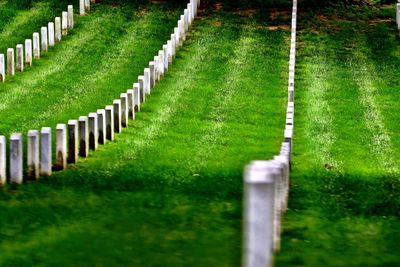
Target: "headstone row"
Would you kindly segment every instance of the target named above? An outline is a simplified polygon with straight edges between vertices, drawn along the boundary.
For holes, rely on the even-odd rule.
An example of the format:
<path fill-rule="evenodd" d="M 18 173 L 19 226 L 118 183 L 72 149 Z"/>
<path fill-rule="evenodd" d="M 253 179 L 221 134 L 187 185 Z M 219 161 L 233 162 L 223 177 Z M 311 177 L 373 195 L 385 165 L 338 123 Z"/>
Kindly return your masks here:
<path fill-rule="evenodd" d="M 5 61 L 5 55 L 0 53 L 0 82 L 5 82 L 6 75 L 14 76 L 16 71 L 19 72 L 23 72 L 25 67 L 31 67 L 34 59 L 40 59 L 41 54 L 48 52 L 49 47 L 53 47 L 56 43 L 60 42 L 62 37 L 68 34 L 68 31 L 73 29 L 74 25 L 74 15 L 73 6 L 69 4 L 67 11 L 62 12 L 62 17 L 56 17 L 54 22 L 49 22 L 46 27 L 41 27 L 40 33 L 38 32 L 33 33 L 32 39 L 26 39 L 24 44 L 17 44 L 16 49 L 12 48 L 7 48 L 7 58 Z"/>
<path fill-rule="evenodd" d="M 27 168 L 26 174 L 29 179 L 37 179 L 40 175 L 44 176 L 48 176 L 52 174 L 52 143 L 51 128 L 43 127 L 40 132 L 37 130 L 30 130 L 27 135 L 27 160 L 26 164 Z M 19 184 L 23 182 L 24 169 L 23 158 L 23 136 L 19 133 L 15 133 L 10 136 L 10 144 L 9 167 L 10 165 L 9 182 Z M 0 136 L 0 184 L 5 184 L 7 180 L 7 176 L 6 139 L 4 136 Z"/>
<path fill-rule="evenodd" d="M 262 267 L 269 266 L 273 266 L 273 253 L 280 249 L 281 222 L 283 213 L 286 212 L 289 187 L 289 161 L 290 147 L 289 143 L 284 142 L 279 155 L 275 156 L 273 160 L 265 161 L 253 161 L 245 167 L 244 182 L 244 216 L 245 220 L 244 227 L 244 249 L 243 266 Z"/>
<path fill-rule="evenodd" d="M 123 128 L 128 126 L 128 119 L 134 119 L 134 105 L 135 103 L 134 90 L 129 89 L 127 93 L 122 93 L 120 99 L 114 100 L 113 105 L 107 106 L 103 109 L 99 109 L 94 113 L 89 113 L 88 116 L 82 116 L 77 120 L 69 120 L 67 124 L 57 124 L 56 129 L 55 156 L 56 162 L 52 163 L 53 156 L 52 141 L 52 129 L 47 127 L 42 128 L 40 132 L 37 130 L 30 130 L 27 135 L 27 160 L 26 164 L 27 168 L 26 174 L 28 179 L 37 179 L 41 176 L 50 176 L 53 170 L 62 170 L 66 168 L 68 163 L 76 163 L 79 157 L 89 157 L 89 150 L 97 150 L 100 143 L 104 144 L 109 140 L 114 140 L 114 133 L 120 133 Z M 24 167 L 23 160 L 23 135 L 20 133 L 13 133 L 10 138 L 10 147 L 9 164 L 10 168 L 9 179 L 10 182 L 19 184 L 23 182 Z M 0 183 L 4 184 L 7 180 L 6 171 L 7 162 L 6 147 L 6 138 L 0 135 Z"/>
<path fill-rule="evenodd" d="M 396 8 L 396 21 L 398 30 L 400 31 L 400 3 L 397 3 Z"/>
<path fill-rule="evenodd" d="M 50 176 L 53 170 L 62 170 L 67 168 L 67 164 L 77 163 L 79 157 L 88 157 L 90 150 L 97 150 L 98 146 L 114 140 L 114 135 L 129 126 L 129 121 L 135 119 L 135 113 L 140 111 L 142 105 L 155 86 L 162 78 L 175 57 L 177 50 L 183 44 L 184 38 L 197 13 L 200 0 L 191 0 L 173 33 L 171 37 L 145 69 L 143 75 L 138 76 L 138 81 L 134 83 L 132 88 L 120 94 L 119 98 L 114 100 L 112 104 L 78 119 L 69 120 L 67 124 L 60 124 L 56 125 L 55 159 L 53 164 L 52 129 L 47 127 L 37 130 L 30 130 L 27 135 L 27 168 L 26 175 L 28 179 L 37 179 L 41 176 Z M 23 134 L 15 133 L 10 136 L 9 179 L 7 175 L 6 137 L 0 135 L 0 184 L 4 184 L 8 180 L 12 183 L 22 184 L 24 178 L 23 149 Z M 33 47 L 39 48 L 38 34 L 34 34 Z M 90 2 L 85 1 L 84 5 L 88 4 L 90 9 Z M 44 28 L 42 34 L 50 28 Z M 37 50 L 33 50 L 33 56 Z M 42 50 L 44 48 L 42 39 Z M 32 41 L 27 43 L 32 45 Z M 0 54 L 0 63 L 2 58 Z M 55 28 L 57 29 L 57 22 Z"/>
<path fill-rule="evenodd" d="M 265 161 L 253 161 L 245 167 L 244 180 L 244 203 L 243 246 L 242 267 L 268 267 L 273 266 L 273 253 L 280 250 L 281 221 L 283 215 L 287 208 L 288 202 L 290 169 L 291 171 L 294 121 L 294 86 L 295 76 L 296 42 L 297 4 L 297 0 L 293 0 L 289 67 L 288 90 L 288 102 L 286 112 L 286 117 L 284 134 L 284 138 L 279 155 L 274 156 L 273 160 Z"/>

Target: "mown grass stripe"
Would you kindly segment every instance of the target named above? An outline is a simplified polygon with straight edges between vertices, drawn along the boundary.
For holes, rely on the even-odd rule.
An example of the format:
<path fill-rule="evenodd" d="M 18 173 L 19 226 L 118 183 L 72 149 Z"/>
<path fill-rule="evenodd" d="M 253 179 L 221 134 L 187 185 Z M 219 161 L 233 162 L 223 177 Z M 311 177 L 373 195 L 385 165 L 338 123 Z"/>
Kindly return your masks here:
<path fill-rule="evenodd" d="M 100 63 L 93 67 L 92 71 L 89 75 L 85 75 L 68 88 L 68 92 L 62 97 L 58 98 L 59 101 L 55 101 L 52 105 L 48 106 L 46 110 L 36 117 L 33 123 L 33 127 L 38 126 L 45 121 L 54 116 L 57 112 L 77 109 L 81 104 L 73 101 L 77 99 L 82 100 L 86 98 L 90 98 L 97 90 L 99 94 L 97 85 L 100 81 L 115 79 L 119 70 L 121 69 L 121 66 L 129 65 L 135 55 L 135 48 L 143 45 L 143 39 L 138 39 L 138 34 L 151 24 L 158 13 L 154 14 L 155 12 L 150 14 L 148 13 L 137 22 L 131 23 L 128 27 L 127 25 L 126 33 L 114 42 L 113 46 L 103 55 L 97 59 Z M 132 76 L 132 83 L 136 80 L 133 74 Z M 119 94 L 115 94 L 116 99 Z M 102 108 L 100 105 L 98 108 Z"/>
<path fill-rule="evenodd" d="M 326 65 L 327 57 L 324 51 L 315 51 L 309 60 L 302 74 L 299 70 L 299 77 L 304 76 L 308 84 L 307 89 L 303 96 L 308 100 L 304 104 L 306 108 L 305 110 L 307 119 L 304 122 L 304 129 L 302 132 L 308 140 L 312 140 L 309 144 L 313 153 L 309 155 L 317 160 L 319 166 L 329 165 L 330 167 L 334 167 L 339 173 L 342 167 L 342 163 L 332 152 L 333 147 L 337 139 L 337 135 L 335 131 L 334 119 L 332 117 L 333 111 L 329 103 L 328 94 L 330 84 L 327 82 L 330 72 Z"/>
<path fill-rule="evenodd" d="M 0 31 L 0 40 L 6 40 L 12 36 L 16 34 L 14 33 L 22 27 L 25 27 L 26 25 L 31 23 L 37 19 L 42 13 L 46 13 L 49 12 L 50 7 L 48 3 L 44 2 L 37 2 L 39 3 L 35 3 L 33 7 L 28 10 L 19 11 L 12 19 L 11 21 L 10 21 L 5 25 L 3 27 Z"/>
<path fill-rule="evenodd" d="M 371 136 L 371 141 L 369 145 L 379 164 L 383 168 L 383 172 L 386 172 L 391 175 L 398 174 L 399 170 L 393 157 L 393 153 L 391 139 L 386 129 L 379 105 L 375 96 L 378 92 L 378 89 L 374 85 L 372 81 L 379 78 L 374 76 L 375 71 L 367 65 L 367 60 L 360 55 L 356 55 L 358 62 L 352 69 L 353 76 L 357 82 L 358 88 L 360 95 L 360 101 L 363 107 L 366 126 Z"/>
<path fill-rule="evenodd" d="M 202 68 L 202 60 L 205 54 L 209 54 L 213 49 L 209 46 L 214 42 L 210 40 L 208 44 L 196 45 L 190 51 L 189 59 L 184 68 L 180 68 L 178 72 L 173 74 L 173 79 L 181 82 L 171 91 L 164 91 L 165 86 L 163 82 L 156 86 L 153 93 L 154 97 L 158 96 L 159 101 L 157 110 L 151 110 L 151 117 L 147 118 L 149 112 L 145 108 L 146 104 L 144 104 L 141 113 L 137 114 L 136 118 L 138 127 L 143 127 L 143 131 L 134 134 L 131 129 L 127 129 L 127 134 L 131 134 L 133 138 L 125 139 L 132 148 L 117 156 L 123 159 L 128 158 L 132 160 L 137 159 L 141 151 L 153 145 L 153 141 L 161 134 L 166 127 L 168 127 L 178 111 L 183 96 L 187 89 L 186 85 L 194 83 L 201 74 Z M 124 160 L 116 160 L 118 161 L 109 162 L 103 165 L 107 171 L 120 169 L 131 163 Z M 215 39 L 218 35 L 214 28 L 207 33 Z M 165 78 L 168 81 L 170 75 L 168 71 Z M 147 115 L 144 121 L 140 121 L 143 115 Z M 147 101 L 152 101 L 152 95 Z M 179 57 L 175 64 L 179 64 Z M 174 69 L 174 66 L 169 67 Z"/>
<path fill-rule="evenodd" d="M 218 87 L 215 88 L 211 104 L 207 116 L 210 121 L 202 131 L 202 137 L 196 141 L 194 147 L 199 148 L 195 152 L 192 161 L 195 163 L 193 173 L 201 173 L 207 166 L 210 162 L 221 160 L 217 155 L 221 145 L 226 142 L 227 134 L 231 135 L 235 134 L 229 130 L 233 121 L 237 120 L 237 123 L 242 122 L 244 128 L 246 124 L 258 123 L 255 121 L 251 121 L 253 111 L 248 111 L 247 115 L 248 120 L 241 120 L 240 116 L 240 112 L 235 112 L 235 107 L 245 113 L 244 107 L 240 107 L 244 100 L 250 101 L 252 100 L 257 101 L 257 99 L 252 97 L 258 95 L 260 90 L 259 88 L 251 88 L 248 83 L 248 77 L 258 72 L 255 70 L 249 71 L 249 67 L 253 64 L 256 57 L 262 49 L 255 50 L 255 48 L 260 41 L 260 38 L 255 31 L 244 30 L 247 26 L 241 25 L 242 29 L 237 38 L 237 41 L 233 44 L 234 48 L 227 62 L 227 70 L 224 76 L 219 77 Z M 275 91 L 272 87 L 264 90 Z M 267 155 L 267 148 L 264 153 Z M 265 30 L 264 34 L 269 34 Z M 253 77 L 256 81 L 258 77 Z M 270 104 L 273 99 L 269 99 Z"/>

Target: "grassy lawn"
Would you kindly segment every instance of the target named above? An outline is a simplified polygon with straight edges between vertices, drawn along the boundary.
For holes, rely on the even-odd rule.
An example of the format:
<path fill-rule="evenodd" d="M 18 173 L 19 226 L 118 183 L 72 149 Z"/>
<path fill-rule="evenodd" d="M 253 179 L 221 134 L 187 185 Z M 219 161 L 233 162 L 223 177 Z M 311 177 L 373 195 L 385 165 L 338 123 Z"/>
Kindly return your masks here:
<path fill-rule="evenodd" d="M 76 16 L 77 24 L 74 30 L 58 45 L 39 60 L 34 61 L 34 66 L 21 74 L 17 73 L 14 78 L 6 77 L 8 81 L 0 86 L 0 117 L 8 118 L 0 124 L 0 134 L 8 134 L 13 131 L 26 131 L 32 128 L 47 125 L 53 127 L 58 123 L 94 111 L 108 104 L 122 92 L 127 90 L 137 78 L 162 45 L 169 37 L 182 9 L 178 6 L 159 5 L 111 7 L 107 5 L 97 5 L 91 15 L 83 17 Z M 19 38 L 24 39 L 24 33 Z M 18 14 L 15 19 L 19 19 Z"/>
<path fill-rule="evenodd" d="M 324 8 L 319 10 L 300 8 L 299 12 L 297 73 L 296 118 L 294 159 L 290 204 L 290 209 L 285 218 L 282 250 L 277 259 L 277 266 L 400 266 L 400 182 L 399 178 L 400 148 L 399 114 L 400 78 L 400 51 L 399 38 L 394 20 L 395 10 L 393 5 L 380 7 Z"/>
<path fill-rule="evenodd" d="M 24 43 L 24 40 L 28 38 L 32 39 L 32 32 L 40 32 L 40 26 L 47 26 L 49 21 L 53 21 L 56 16 L 61 17 L 62 11 L 67 11 L 67 6 L 71 4 L 74 5 L 75 12 L 78 12 L 79 8 L 79 0 L 61 0 L 57 1 L 53 0 L 36 1 L 26 0 L 0 0 L 0 41 L 1 39 L 0 48 L 1 53 L 5 53 L 8 47 L 15 47 L 17 43 Z"/>
<path fill-rule="evenodd" d="M 267 159 L 278 152 L 282 138 L 286 95 L 289 17 L 273 16 L 269 13 L 258 13 L 253 10 L 231 10 L 223 5 L 211 5 L 194 24 L 187 42 L 162 82 L 158 84 L 129 128 L 90 157 L 51 177 L 19 187 L 7 186 L 0 193 L 0 266 L 238 266 L 240 262 L 241 244 L 241 224 L 242 176 L 243 166 L 253 159 Z M 8 118 L 0 123 L 0 133 L 8 135 L 14 131 L 22 131 L 43 126 L 51 126 L 102 107 L 130 87 L 170 34 L 182 10 L 182 6 L 161 4 L 121 7 L 98 4 L 91 15 L 80 19 L 74 32 L 41 60 L 35 62 L 35 67 L 0 86 L 0 118 Z M 281 24 L 271 27 L 271 16 Z"/>

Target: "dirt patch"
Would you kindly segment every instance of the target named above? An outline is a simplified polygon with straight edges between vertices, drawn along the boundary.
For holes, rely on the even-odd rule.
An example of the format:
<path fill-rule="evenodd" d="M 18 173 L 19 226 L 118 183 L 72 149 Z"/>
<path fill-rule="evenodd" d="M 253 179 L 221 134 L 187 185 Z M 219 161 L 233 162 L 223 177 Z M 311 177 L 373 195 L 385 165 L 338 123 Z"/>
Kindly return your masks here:
<path fill-rule="evenodd" d="M 373 19 L 368 21 L 368 24 L 371 25 L 375 25 L 383 23 L 391 23 L 392 21 L 392 19 L 388 18 L 376 18 L 378 19 Z"/>
<path fill-rule="evenodd" d="M 270 19 L 271 21 L 284 20 L 290 20 L 291 18 L 291 12 L 287 10 L 283 10 L 273 9 L 271 10 Z"/>
<path fill-rule="evenodd" d="M 267 29 L 271 31 L 282 30 L 289 31 L 291 27 L 288 25 L 279 25 L 275 26 L 267 26 Z"/>
<path fill-rule="evenodd" d="M 345 19 L 341 17 L 337 16 L 327 16 L 322 14 L 318 14 L 320 15 L 317 15 L 318 20 L 321 21 L 330 21 L 334 20 L 332 21 L 348 22 L 349 23 L 353 21 L 346 19 Z"/>
<path fill-rule="evenodd" d="M 290 29 L 290 25 L 246 25 L 242 27 L 245 29 L 262 29 L 271 31 L 282 30 L 289 31 Z"/>
<path fill-rule="evenodd" d="M 235 15 L 236 14 L 242 17 L 253 17 L 258 11 L 256 9 L 252 9 L 248 8 L 249 9 L 239 9 L 235 11 Z"/>
<path fill-rule="evenodd" d="M 214 26 L 220 27 L 222 24 L 222 22 L 220 21 L 213 21 L 212 24 Z"/>

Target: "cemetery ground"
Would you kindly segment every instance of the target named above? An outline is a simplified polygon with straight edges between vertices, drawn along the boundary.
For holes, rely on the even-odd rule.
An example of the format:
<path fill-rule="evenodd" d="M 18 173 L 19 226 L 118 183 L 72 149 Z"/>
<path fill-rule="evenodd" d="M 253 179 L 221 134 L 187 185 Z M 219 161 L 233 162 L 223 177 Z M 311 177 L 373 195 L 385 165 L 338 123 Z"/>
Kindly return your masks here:
<path fill-rule="evenodd" d="M 298 48 L 296 72 L 296 107 L 293 166 L 288 212 L 285 216 L 282 249 L 277 258 L 277 266 L 400 266 L 400 182 L 399 177 L 400 155 L 399 109 L 400 79 L 400 49 L 398 33 L 394 21 L 394 5 L 379 7 L 352 7 L 315 9 L 299 8 L 298 17 Z"/>
<path fill-rule="evenodd" d="M 244 165 L 254 159 L 269 159 L 278 152 L 282 138 L 286 100 L 289 44 L 290 3 L 284 7 L 265 11 L 228 9 L 227 5 L 210 5 L 195 22 L 187 41 L 163 80 L 155 88 L 130 126 L 109 143 L 65 171 L 19 186 L 7 185 L 0 192 L 0 266 L 58 265 L 77 266 L 239 266 L 241 253 L 242 179 Z M 399 130 L 400 48 L 393 17 L 394 7 L 330 7 L 309 9 L 300 5 L 298 15 L 298 55 L 296 65 L 296 106 L 293 168 L 288 212 L 285 217 L 282 247 L 277 257 L 277 266 L 398 266 L 400 261 Z M 89 16 L 75 18 L 77 23 L 72 33 L 31 67 L 0 85 L 0 134 L 9 134 L 63 123 L 103 107 L 130 87 L 170 35 L 184 4 L 110 5 L 104 2 L 94 6 Z M 28 8 L 0 0 L 0 52 L 19 44 L 65 8 L 71 1 L 38 1 Z"/>
<path fill-rule="evenodd" d="M 154 89 L 128 128 L 89 157 L 50 177 L 19 186 L 7 185 L 0 191 L 0 266 L 56 265 L 79 266 L 236 266 L 240 264 L 241 238 L 242 173 L 244 165 L 254 158 L 267 159 L 277 153 L 280 146 L 284 121 L 286 90 L 290 16 L 276 19 L 286 27 L 272 30 L 250 12 L 228 10 L 218 5 L 209 7 L 194 24 L 187 41 L 162 81 Z M 31 129 L 63 123 L 103 107 L 131 87 L 144 68 L 171 34 L 183 6 L 178 4 L 112 5 L 104 3 L 94 6 L 89 16 L 82 17 L 76 16 L 76 25 L 72 32 L 58 45 L 24 72 L 0 85 L 0 132 L 8 137 L 11 132 L 26 132 Z M 27 10 L 19 9 L 12 12 L 0 31 L 1 50 L 14 46 L 52 18 L 40 12 L 27 18 L 31 11 L 44 6 L 52 13 L 61 11 L 55 1 L 42 1 Z"/>

